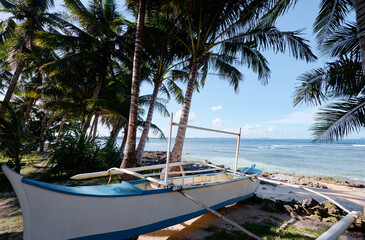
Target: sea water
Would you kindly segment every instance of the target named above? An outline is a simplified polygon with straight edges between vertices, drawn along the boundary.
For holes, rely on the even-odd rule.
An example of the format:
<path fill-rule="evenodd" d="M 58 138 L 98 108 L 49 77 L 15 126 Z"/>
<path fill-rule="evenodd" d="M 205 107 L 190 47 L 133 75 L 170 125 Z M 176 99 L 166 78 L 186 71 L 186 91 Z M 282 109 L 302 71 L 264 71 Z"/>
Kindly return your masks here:
<path fill-rule="evenodd" d="M 241 139 L 238 163 L 239 167 L 246 167 L 256 163 L 256 167 L 268 171 L 275 171 L 307 176 L 328 176 L 343 179 L 355 180 L 360 182 L 365 183 L 365 139 L 348 140 L 348 139 L 329 144 L 314 143 L 310 140 L 302 139 Z M 202 161 L 207 160 L 215 164 L 221 164 L 233 168 L 235 159 L 237 143 L 237 139 L 229 138 L 186 138 L 184 144 L 182 160 L 195 160 Z M 145 149 L 147 151 L 167 151 L 167 140 L 155 139 L 149 139 Z"/>

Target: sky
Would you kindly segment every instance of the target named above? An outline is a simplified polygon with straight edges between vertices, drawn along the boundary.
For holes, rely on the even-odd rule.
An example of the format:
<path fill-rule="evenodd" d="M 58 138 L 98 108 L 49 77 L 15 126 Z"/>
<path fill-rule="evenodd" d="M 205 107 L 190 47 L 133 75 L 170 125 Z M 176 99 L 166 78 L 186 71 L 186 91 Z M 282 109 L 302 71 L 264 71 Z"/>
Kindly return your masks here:
<path fill-rule="evenodd" d="M 297 60 L 287 54 L 276 54 L 271 51 L 267 51 L 263 54 L 268 60 L 271 71 L 271 76 L 268 84 L 264 86 L 259 82 L 256 74 L 244 67 L 238 67 L 244 75 L 244 81 L 240 84 L 238 93 L 225 81 L 214 75 L 208 75 L 205 86 L 198 93 L 194 91 L 188 124 L 191 125 L 228 131 L 237 132 L 241 128 L 243 138 L 305 139 L 312 139 L 312 133 L 309 129 L 314 122 L 313 117 L 318 108 L 303 105 L 294 107 L 292 97 L 295 87 L 300 82 L 295 79 L 301 74 L 311 69 L 323 66 L 328 59 L 320 55 L 316 45 L 315 38 L 312 33 L 312 26 L 318 11 L 319 0 L 301 0 L 283 16 L 279 19 L 276 26 L 283 31 L 289 31 L 304 29 L 302 37 L 310 41 L 312 50 L 319 59 L 313 63 L 307 63 L 302 60 Z M 164 134 L 168 137 L 170 118 L 160 116 L 156 110 L 153 119 L 153 123 L 163 130 Z M 230 137 L 232 136 L 189 129 L 185 137 Z M 183 106 L 171 99 L 167 105 L 167 110 L 174 114 L 174 122 L 179 122 L 179 115 Z M 141 94 L 152 94 L 152 88 L 147 84 L 141 86 Z M 105 127 L 99 125 L 99 135 L 109 135 L 109 130 Z M 352 134 L 347 138 L 361 138 L 365 137 L 364 131 Z M 56 0 L 56 10 L 62 11 L 61 0 Z M 177 135 L 175 126 L 172 136 Z M 125 3 L 121 1 L 120 5 Z"/>
<path fill-rule="evenodd" d="M 264 54 L 268 61 L 271 71 L 271 77 L 268 84 L 264 86 L 259 82 L 256 74 L 244 67 L 239 67 L 246 79 L 240 85 L 238 95 L 234 92 L 233 88 L 225 81 L 213 75 L 209 75 L 202 90 L 193 94 L 189 120 L 190 125 L 236 132 L 241 128 L 243 138 L 264 138 L 287 139 L 313 139 L 312 132 L 308 130 L 314 122 L 313 117 L 318 108 L 303 105 L 294 107 L 292 95 L 299 81 L 296 80 L 299 75 L 314 68 L 321 67 L 328 59 L 321 56 L 316 46 L 315 38 L 312 33 L 312 27 L 319 8 L 319 0 L 302 0 L 297 3 L 294 9 L 290 9 L 277 23 L 277 27 L 283 31 L 289 31 L 301 29 L 305 29 L 303 37 L 309 41 L 313 51 L 319 59 L 314 63 L 307 63 L 302 60 L 297 60 L 287 54 L 275 54 L 267 50 Z M 188 129 L 186 137 L 232 137 L 229 135 L 225 135 Z M 159 126 L 167 136 L 169 129 L 169 118 L 159 116 L 155 111 L 153 122 Z M 182 106 L 171 100 L 167 105 L 168 110 L 174 114 L 174 121 L 178 123 Z M 351 134 L 348 138 L 361 138 L 365 136 L 364 132 Z M 146 87 L 142 86 L 142 93 L 148 94 Z M 172 136 L 176 136 L 176 128 L 175 126 Z"/>

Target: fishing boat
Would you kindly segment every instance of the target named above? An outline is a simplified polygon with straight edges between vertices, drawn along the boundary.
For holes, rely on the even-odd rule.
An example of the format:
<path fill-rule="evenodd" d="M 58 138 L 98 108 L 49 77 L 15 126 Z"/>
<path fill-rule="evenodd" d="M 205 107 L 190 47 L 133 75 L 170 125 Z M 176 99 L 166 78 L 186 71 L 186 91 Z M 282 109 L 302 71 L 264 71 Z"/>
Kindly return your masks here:
<path fill-rule="evenodd" d="M 24 227 L 24 239 L 44 240 L 55 239 L 122 239 L 140 235 L 180 223 L 214 210 L 245 199 L 251 197 L 259 186 L 259 179 L 262 171 L 253 166 L 240 169 L 237 166 L 240 137 L 240 131 L 235 133 L 213 130 L 223 133 L 238 135 L 235 169 L 227 169 L 209 163 L 193 162 L 185 162 L 169 163 L 169 157 L 171 141 L 171 129 L 173 125 L 180 125 L 172 122 L 171 115 L 170 134 L 168 143 L 167 160 L 164 164 L 125 169 L 115 168 L 100 172 L 80 174 L 72 177 L 72 179 L 82 179 L 120 174 L 131 174 L 139 180 L 125 181 L 118 184 L 74 187 L 56 185 L 28 179 L 12 170 L 5 165 L 1 166 L 3 171 L 10 181 L 18 198 L 22 210 Z M 185 171 L 183 166 L 192 164 L 206 167 L 197 170 Z M 165 172 L 142 174 L 147 170 L 155 170 L 166 168 Z M 172 167 L 180 167 L 180 171 L 176 172 L 168 171 Z M 164 174 L 161 179 L 151 176 Z M 186 125 L 185 127 L 198 128 Z"/>
<path fill-rule="evenodd" d="M 204 203 L 212 209 L 218 209 L 225 206 L 250 197 L 259 186 L 259 182 L 256 178 L 262 171 L 251 167 L 242 177 L 239 170 L 236 174 L 230 171 L 219 169 L 214 173 L 189 175 L 180 177 L 168 178 L 167 184 L 163 181 L 151 181 L 146 179 L 127 181 L 117 184 L 75 187 L 56 185 L 28 179 L 10 169 L 6 165 L 2 165 L 3 171 L 10 181 L 16 193 L 22 210 L 24 227 L 24 239 L 48 240 L 53 239 L 123 239 L 147 233 L 186 221 L 208 212 L 181 195 L 176 193 L 174 187 L 178 186 L 182 188 L 184 192 Z M 128 169 L 138 175 L 139 169 Z M 111 173 L 119 173 L 116 169 Z"/>

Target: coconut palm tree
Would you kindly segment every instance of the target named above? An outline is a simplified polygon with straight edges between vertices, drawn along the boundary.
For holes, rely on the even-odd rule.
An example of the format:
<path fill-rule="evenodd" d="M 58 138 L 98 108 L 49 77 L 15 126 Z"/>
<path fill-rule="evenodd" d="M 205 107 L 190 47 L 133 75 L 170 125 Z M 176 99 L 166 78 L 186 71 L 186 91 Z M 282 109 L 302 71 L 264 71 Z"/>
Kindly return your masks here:
<path fill-rule="evenodd" d="M 206 74 L 208 69 L 207 65 L 216 69 L 221 78 L 226 79 L 233 85 L 236 91 L 243 76 L 232 64 L 245 65 L 257 73 L 259 78 L 263 83 L 267 82 L 270 72 L 267 61 L 260 51 L 266 49 L 272 49 L 276 52 L 283 52 L 287 50 L 296 58 L 304 59 L 307 61 L 312 61 L 316 59 L 303 39 L 299 37 L 300 31 L 286 32 L 279 31 L 275 26 L 267 24 L 263 25 L 259 19 L 265 15 L 272 6 L 272 1 L 226 1 L 204 0 L 196 0 L 192 1 L 176 1 L 174 6 L 175 10 L 182 12 L 177 19 L 177 26 L 180 27 L 176 34 L 178 41 L 187 48 L 190 54 L 188 67 L 190 71 L 189 75 L 189 79 L 185 96 L 180 120 L 180 124 L 187 125 L 193 91 L 200 67 Z M 179 126 L 172 153 L 172 161 L 180 161 L 182 151 L 186 128 L 182 126 Z M 241 59 L 236 58 L 239 54 Z"/>
<path fill-rule="evenodd" d="M 129 168 L 135 166 L 136 162 L 136 134 L 137 130 L 138 108 L 139 90 L 140 86 L 141 74 L 141 64 L 143 37 L 144 25 L 146 9 L 146 0 L 138 0 L 138 11 L 136 28 L 135 43 L 133 63 L 132 83 L 131 90 L 131 97 L 129 119 L 125 153 L 122 164 L 121 163 L 121 168 Z M 128 175 L 127 178 L 132 176 Z"/>
<path fill-rule="evenodd" d="M 352 23 L 344 26 L 335 32 L 322 43 L 322 50 L 326 54 L 337 59 L 335 61 L 327 63 L 324 67 L 315 69 L 301 75 L 298 79 L 301 83 L 297 86 L 293 95 L 294 99 L 294 106 L 303 103 L 316 106 L 322 106 L 330 100 L 333 101 L 321 109 L 316 116 L 316 123 L 311 127 L 316 141 L 321 140 L 336 140 L 340 139 L 354 131 L 360 131 L 365 125 L 365 79 L 362 69 L 362 53 L 357 30 L 356 23 Z"/>
<path fill-rule="evenodd" d="M 14 72 L 3 101 L 8 104 L 15 89 L 19 78 L 27 61 L 27 54 L 31 53 L 33 49 L 33 43 L 37 31 L 42 30 L 46 25 L 55 24 L 54 20 L 58 18 L 58 15 L 46 12 L 54 5 L 54 0 L 46 0 L 42 1 L 32 0 L 2 0 L 0 3 L 2 7 L 0 11 L 11 15 L 10 17 L 0 22 L 0 45 L 3 45 L 6 41 L 10 41 L 12 44 L 11 48 L 12 50 L 9 59 L 14 67 L 13 66 Z M 1 116 L 5 115 L 5 109 L 1 108 Z"/>
<path fill-rule="evenodd" d="M 69 70 L 76 64 L 83 63 L 88 70 L 95 73 L 94 82 L 94 87 L 91 99 L 96 101 L 102 87 L 104 86 L 107 73 L 108 66 L 111 62 L 113 56 L 122 43 L 122 26 L 126 23 L 116 10 L 116 4 L 114 0 L 109 1 L 103 0 L 104 1 L 95 0 L 91 1 L 89 7 L 85 7 L 81 1 L 75 0 L 65 0 L 65 6 L 71 13 L 74 18 L 81 27 L 79 27 L 64 20 L 59 20 L 58 22 L 65 34 L 61 34 L 55 31 L 49 32 L 40 32 L 35 42 L 42 47 L 51 48 L 62 52 L 64 55 L 55 61 L 45 64 L 42 68 L 44 72 L 53 76 Z M 92 116 L 88 116 L 83 125 L 84 132 L 88 129 Z"/>
<path fill-rule="evenodd" d="M 151 97 L 146 119 L 136 152 L 137 163 L 141 164 L 142 157 L 147 140 L 155 108 L 161 113 L 167 116 L 169 115 L 162 103 L 164 99 L 158 98 L 158 94 L 165 94 L 169 101 L 171 93 L 179 103 L 183 103 L 183 96 L 181 88 L 174 81 L 179 80 L 186 79 L 189 74 L 185 71 L 176 69 L 184 62 L 177 60 L 181 52 L 178 45 L 176 45 L 173 37 L 169 33 L 170 23 L 166 21 L 165 16 L 160 12 L 153 12 L 148 15 L 149 24 L 146 28 L 146 33 L 149 37 L 149 41 L 144 44 L 143 68 L 146 76 L 146 80 L 150 82 L 153 86 L 153 91 Z"/>

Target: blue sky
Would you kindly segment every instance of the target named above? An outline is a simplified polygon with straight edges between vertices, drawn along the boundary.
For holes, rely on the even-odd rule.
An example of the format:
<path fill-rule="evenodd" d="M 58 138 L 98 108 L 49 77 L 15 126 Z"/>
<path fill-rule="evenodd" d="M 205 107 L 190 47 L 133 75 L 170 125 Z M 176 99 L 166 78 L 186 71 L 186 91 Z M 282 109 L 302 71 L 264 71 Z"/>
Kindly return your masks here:
<path fill-rule="evenodd" d="M 280 30 L 285 31 L 305 29 L 303 37 L 309 40 L 314 52 L 319 58 L 318 62 L 312 63 L 294 59 L 287 54 L 275 54 L 269 51 L 263 53 L 269 62 L 272 73 L 268 85 L 264 86 L 258 81 L 257 76 L 250 70 L 241 66 L 240 70 L 245 74 L 245 81 L 240 85 L 239 93 L 235 94 L 233 88 L 226 82 L 213 75 L 209 75 L 204 88 L 199 93 L 195 92 L 193 97 L 189 124 L 199 126 L 223 130 L 236 131 L 242 127 L 242 138 L 278 138 L 285 139 L 312 138 L 312 133 L 308 130 L 314 121 L 313 116 L 318 108 L 303 106 L 293 107 L 292 95 L 295 87 L 298 82 L 296 79 L 300 74 L 317 67 L 322 67 L 324 62 L 329 59 L 320 56 L 315 43 L 315 38 L 312 33 L 312 26 L 318 11 L 319 0 L 303 0 L 298 2 L 294 9 L 289 10 L 287 14 L 279 19 L 277 25 Z M 230 137 L 224 135 L 188 129 L 186 137 Z M 159 116 L 155 113 L 154 121 L 167 135 L 169 119 Z M 166 107 L 176 115 L 181 110 L 181 106 L 172 100 Z M 360 138 L 365 136 L 364 132 L 357 134 L 352 134 L 349 138 Z M 142 92 L 147 93 L 146 87 L 142 86 Z"/>
<path fill-rule="evenodd" d="M 305 29 L 303 37 L 309 40 L 313 51 L 320 59 L 314 63 L 307 63 L 301 60 L 297 60 L 287 54 L 275 54 L 270 51 L 264 52 L 271 70 L 271 78 L 266 86 L 262 85 L 252 71 L 244 67 L 239 67 L 245 77 L 239 88 L 239 93 L 235 94 L 233 88 L 225 81 L 213 75 L 208 76 L 205 87 L 199 92 L 194 92 L 190 114 L 189 124 L 204 127 L 237 132 L 242 127 L 242 138 L 277 138 L 286 139 L 313 138 L 309 129 L 314 122 L 313 116 L 317 108 L 302 106 L 293 107 L 292 95 L 295 87 L 298 83 L 296 79 L 300 74 L 317 67 L 322 67 L 327 58 L 321 57 L 317 50 L 314 37 L 312 33 L 312 26 L 318 11 L 319 0 L 300 0 L 294 9 L 290 9 L 287 14 L 279 19 L 276 26 L 283 31 Z M 167 137 L 170 118 L 160 116 L 156 110 L 153 122 L 161 128 Z M 188 129 L 186 137 L 230 137 L 224 135 Z M 178 104 L 172 99 L 167 105 L 168 110 L 176 116 L 181 110 L 182 106 Z M 151 94 L 152 88 L 147 85 L 141 85 L 141 94 Z M 109 130 L 104 127 L 100 126 L 99 135 L 109 135 Z M 349 138 L 360 138 L 365 136 L 364 131 L 359 134 L 351 134 Z M 56 0 L 56 9 L 60 11 L 61 0 Z M 178 118 L 174 117 L 175 122 L 178 122 Z M 125 3 L 121 0 L 120 6 Z"/>

